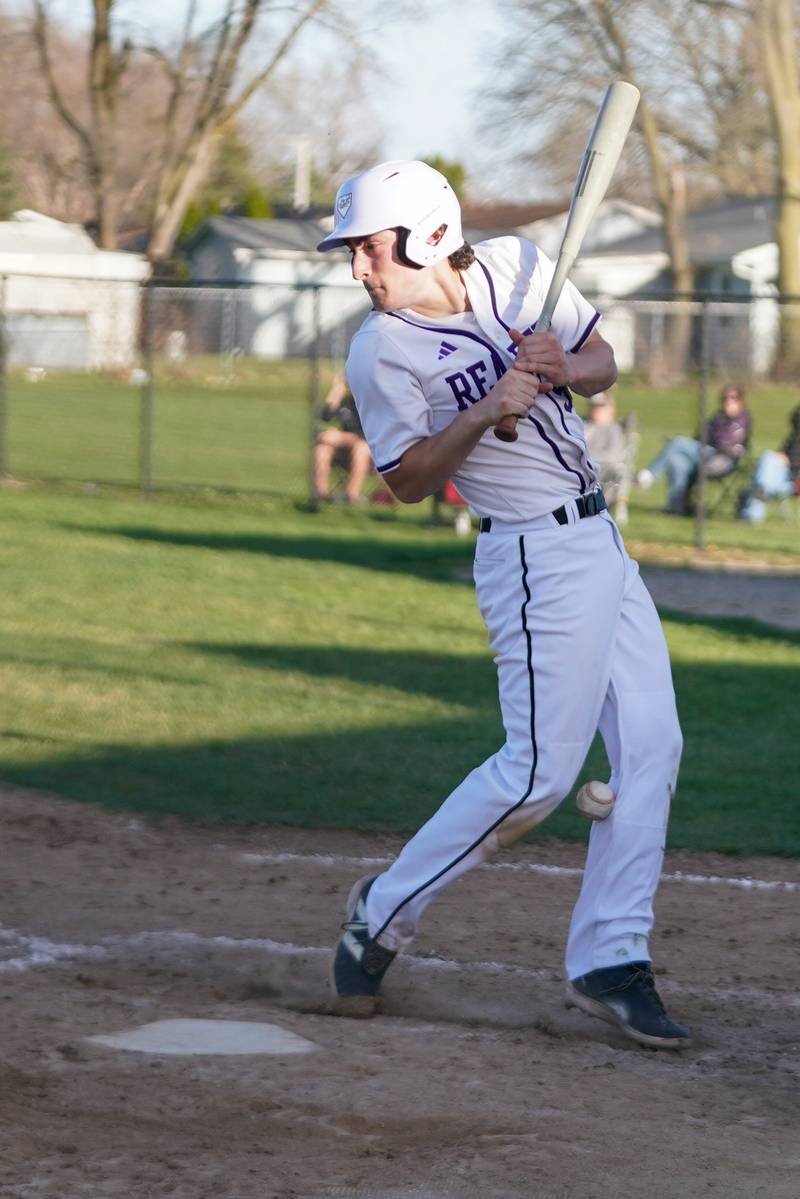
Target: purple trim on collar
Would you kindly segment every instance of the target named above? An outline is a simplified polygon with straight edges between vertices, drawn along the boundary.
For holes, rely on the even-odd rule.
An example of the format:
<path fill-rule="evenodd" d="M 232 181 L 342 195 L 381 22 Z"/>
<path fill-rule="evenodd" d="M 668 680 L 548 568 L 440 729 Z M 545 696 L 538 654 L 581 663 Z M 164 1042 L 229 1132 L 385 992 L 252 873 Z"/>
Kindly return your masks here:
<path fill-rule="evenodd" d="M 478 264 L 483 272 L 488 285 L 492 310 L 496 320 L 509 333 L 511 327 L 501 318 L 498 308 L 493 280 L 490 272 L 483 262 L 476 258 Z M 600 313 L 595 310 L 594 314 L 586 328 L 576 344 L 571 348 L 570 352 L 575 353 L 582 347 L 600 318 Z"/>
<path fill-rule="evenodd" d="M 510 333 L 510 327 L 501 317 L 498 309 L 494 285 L 492 277 L 487 267 L 476 256 L 476 260 L 483 272 L 487 282 L 489 290 L 491 305 L 495 318 L 498 322 L 506 331 Z"/>
<path fill-rule="evenodd" d="M 480 259 L 475 259 L 483 272 L 488 286 L 492 310 L 497 322 L 510 334 L 510 327 L 501 317 L 498 308 L 493 280 L 490 271 Z M 599 312 L 595 310 L 594 315 L 576 344 L 570 352 L 575 353 L 583 346 L 600 318 Z M 572 401 L 568 388 L 554 388 L 556 394 L 564 393 L 568 401 Z"/>
<path fill-rule="evenodd" d="M 401 463 L 403 455 L 394 460 L 392 460 L 386 464 L 377 466 L 375 468 L 378 473 L 387 473 L 396 468 Z"/>
<path fill-rule="evenodd" d="M 529 413 L 528 419 L 536 428 L 540 436 L 551 449 L 562 467 L 567 471 L 576 476 L 579 482 L 580 490 L 581 494 L 585 493 L 587 484 L 582 474 L 574 468 L 570 467 L 563 457 L 557 445 L 553 440 L 549 438 L 541 424 L 533 415 Z"/>
<path fill-rule="evenodd" d="M 594 315 L 578 341 L 570 352 L 576 353 L 584 344 L 600 318 L 600 313 L 595 311 Z"/>
<path fill-rule="evenodd" d="M 489 351 L 498 381 L 507 370 L 496 349 L 487 341 L 475 334 L 466 330 L 462 330 L 448 326 L 429 326 L 412 321 L 396 312 L 389 312 L 385 314 L 399 320 L 410 326 L 425 331 L 429 331 L 439 334 L 446 334 L 450 336 L 461 336 L 477 342 Z"/>

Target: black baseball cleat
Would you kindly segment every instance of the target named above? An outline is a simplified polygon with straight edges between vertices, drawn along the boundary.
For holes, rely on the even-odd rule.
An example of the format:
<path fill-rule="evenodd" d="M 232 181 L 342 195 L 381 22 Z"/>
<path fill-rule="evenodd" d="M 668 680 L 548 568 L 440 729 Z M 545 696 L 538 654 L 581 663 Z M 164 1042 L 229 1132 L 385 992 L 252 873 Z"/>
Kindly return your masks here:
<path fill-rule="evenodd" d="M 331 983 L 338 1013 L 356 1016 L 370 1016 L 376 1011 L 378 992 L 384 975 L 397 953 L 385 947 L 369 936 L 366 913 L 366 898 L 376 876 L 358 880 L 351 891 L 346 905 L 346 919 L 342 926 L 344 933 L 334 950 L 330 972 Z"/>
<path fill-rule="evenodd" d="M 645 1046 L 656 1048 L 681 1049 L 691 1045 L 690 1031 L 670 1019 L 656 990 L 651 965 L 647 960 L 595 970 L 567 982 L 565 1000 L 567 1008 L 574 1007 L 616 1025 L 630 1038 Z"/>

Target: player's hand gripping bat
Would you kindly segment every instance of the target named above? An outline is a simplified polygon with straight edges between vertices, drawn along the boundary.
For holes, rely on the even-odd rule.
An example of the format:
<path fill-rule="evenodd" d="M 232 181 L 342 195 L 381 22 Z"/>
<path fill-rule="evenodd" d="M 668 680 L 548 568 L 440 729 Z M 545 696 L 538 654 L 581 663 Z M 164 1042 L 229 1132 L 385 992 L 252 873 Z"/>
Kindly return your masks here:
<path fill-rule="evenodd" d="M 608 86 L 584 152 L 572 196 L 565 229 L 554 272 L 540 315 L 534 327 L 534 332 L 546 332 L 550 327 L 553 313 L 588 227 L 606 191 L 618 161 L 639 101 L 639 90 L 625 81 L 616 81 Z M 517 417 L 507 414 L 494 428 L 495 436 L 504 441 L 513 442 L 519 437 L 516 431 Z"/>

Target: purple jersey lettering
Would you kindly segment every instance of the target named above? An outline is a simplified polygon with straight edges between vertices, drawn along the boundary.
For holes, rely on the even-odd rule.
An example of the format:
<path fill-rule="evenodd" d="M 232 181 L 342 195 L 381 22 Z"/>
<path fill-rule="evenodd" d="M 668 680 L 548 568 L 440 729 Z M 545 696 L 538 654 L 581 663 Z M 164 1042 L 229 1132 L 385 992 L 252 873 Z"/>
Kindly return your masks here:
<path fill-rule="evenodd" d="M 456 401 L 459 411 L 464 411 L 468 409 L 470 403 L 474 403 L 471 393 L 471 387 L 470 380 L 461 372 L 456 372 L 445 377 L 445 381 L 450 388 Z"/>
<path fill-rule="evenodd" d="M 466 367 L 466 370 L 474 382 L 481 398 L 487 394 L 488 390 L 485 380 L 487 371 L 487 367 L 485 362 L 481 360 Z"/>

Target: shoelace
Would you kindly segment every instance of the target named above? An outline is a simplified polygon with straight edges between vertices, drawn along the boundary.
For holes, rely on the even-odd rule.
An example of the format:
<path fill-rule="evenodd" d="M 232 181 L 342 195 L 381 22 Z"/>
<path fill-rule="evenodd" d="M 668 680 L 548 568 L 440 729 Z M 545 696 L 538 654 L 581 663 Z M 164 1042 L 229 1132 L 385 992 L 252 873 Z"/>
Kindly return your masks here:
<path fill-rule="evenodd" d="M 627 987 L 631 985 L 635 982 L 640 982 L 647 990 L 651 999 L 654 1003 L 661 1015 L 666 1016 L 666 1010 L 655 987 L 654 975 L 651 969 L 643 969 L 639 968 L 631 976 L 629 980 L 625 985 Z"/>

